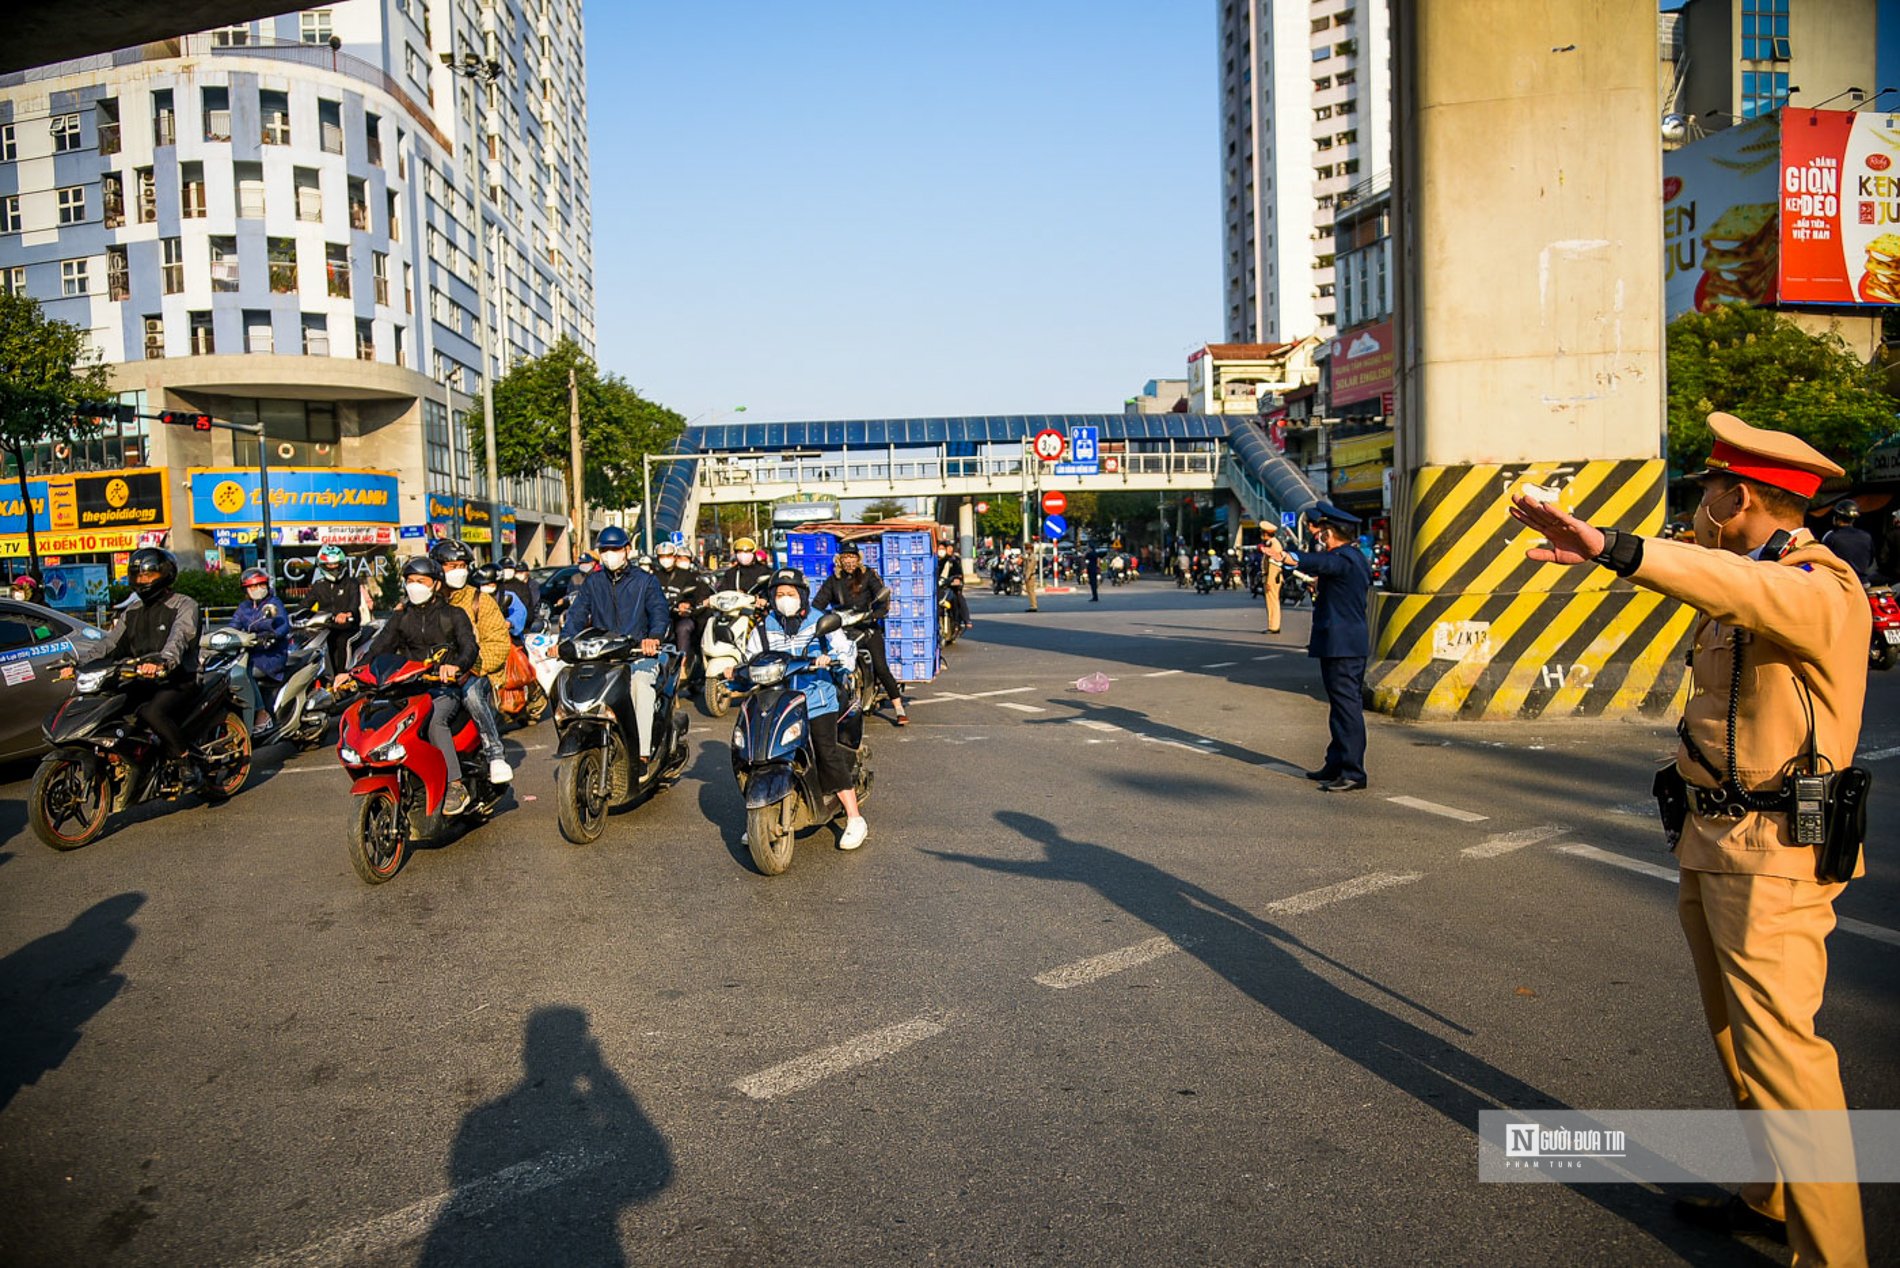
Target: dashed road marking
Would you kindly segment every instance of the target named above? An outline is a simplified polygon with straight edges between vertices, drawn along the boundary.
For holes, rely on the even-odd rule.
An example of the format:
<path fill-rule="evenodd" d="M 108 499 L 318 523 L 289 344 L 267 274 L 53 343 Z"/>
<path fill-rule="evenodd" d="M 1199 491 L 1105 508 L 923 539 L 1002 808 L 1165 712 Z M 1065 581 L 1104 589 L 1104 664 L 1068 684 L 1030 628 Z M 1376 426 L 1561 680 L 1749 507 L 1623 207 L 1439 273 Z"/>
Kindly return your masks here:
<path fill-rule="evenodd" d="M 1461 849 L 1461 856 L 1469 858 L 1492 858 L 1536 844 L 1563 833 L 1568 830 L 1561 826 L 1543 826 L 1521 829 L 1491 836 L 1485 842 Z"/>
<path fill-rule="evenodd" d="M 1005 695 L 1018 694 L 1035 690 L 1034 686 L 1019 686 L 1010 688 L 971 693 L 961 698 L 970 699 L 982 699 Z"/>
<path fill-rule="evenodd" d="M 1120 726 L 1096 719 L 1080 718 L 1070 718 L 1070 723 L 1094 730 L 1108 732 L 1118 732 L 1124 730 Z"/>
<path fill-rule="evenodd" d="M 1251 660 L 1257 662 L 1275 659 L 1282 655 L 1282 653 L 1271 653 L 1252 657 Z"/>
<path fill-rule="evenodd" d="M 1038 713 L 1046 711 L 1042 706 L 1030 705 L 1007 701 L 998 701 L 997 706 L 1002 708 L 1025 713 Z"/>
<path fill-rule="evenodd" d="M 1207 750 L 1181 741 L 1143 734 L 1137 737 L 1144 742 L 1159 744 L 1183 750 L 1198 755 L 1208 755 Z"/>
<path fill-rule="evenodd" d="M 1404 873 L 1375 872 L 1366 875 L 1298 894 L 1267 904 L 1265 911 L 1278 915 L 1299 915 L 1328 905 L 1422 879 L 1423 873 L 1408 872 Z"/>
<path fill-rule="evenodd" d="M 925 1015 L 862 1034 L 835 1045 L 811 1052 L 736 1081 L 731 1085 L 751 1099 L 769 1100 L 802 1091 L 833 1075 L 893 1054 L 913 1044 L 943 1033 L 945 1028 L 941 1021 L 931 1015 Z"/>
<path fill-rule="evenodd" d="M 1459 809 L 1408 795 L 1387 797 L 1391 803 L 1467 823 L 1485 822 L 1489 816 Z"/>
<path fill-rule="evenodd" d="M 1900 947 L 1900 932 L 1851 918 L 1837 917 L 1837 929 Z"/>
<path fill-rule="evenodd" d="M 1240 663 L 1236 661 L 1209 663 L 1204 668 L 1210 670 L 1232 667 Z"/>
<path fill-rule="evenodd" d="M 1155 678 L 1173 675 L 1183 672 L 1181 669 L 1167 669 L 1149 672 L 1140 675 L 1146 678 Z"/>
<path fill-rule="evenodd" d="M 1085 985 L 1110 975 L 1138 966 L 1182 949 L 1184 944 L 1164 935 L 1151 938 L 1137 944 L 1069 963 L 1036 975 L 1034 981 L 1042 986 L 1060 990 Z"/>
<path fill-rule="evenodd" d="M 1859 754 L 1858 761 L 1869 762 L 1886 760 L 1900 755 L 1900 746 L 1877 749 Z"/>
<path fill-rule="evenodd" d="M 972 697 L 963 694 L 944 692 L 933 696 L 911 701 L 911 705 L 918 705 L 949 701 L 967 700 Z"/>

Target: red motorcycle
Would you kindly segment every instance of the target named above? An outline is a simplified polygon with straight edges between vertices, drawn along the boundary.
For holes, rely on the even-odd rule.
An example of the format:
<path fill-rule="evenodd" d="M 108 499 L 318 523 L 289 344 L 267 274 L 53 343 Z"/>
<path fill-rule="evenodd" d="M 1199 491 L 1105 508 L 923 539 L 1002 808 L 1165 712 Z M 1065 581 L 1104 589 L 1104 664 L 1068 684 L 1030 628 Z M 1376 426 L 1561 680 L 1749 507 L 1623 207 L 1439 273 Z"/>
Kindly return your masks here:
<path fill-rule="evenodd" d="M 357 697 L 342 715 L 338 757 L 353 779 L 352 793 L 358 800 L 351 831 L 351 863 L 365 884 L 386 883 L 401 869 L 413 843 L 439 836 L 452 818 L 473 825 L 486 821 L 506 794 L 506 786 L 489 783 L 478 727 L 460 703 L 459 693 L 436 677 L 434 664 L 387 653 L 351 672 Z M 460 769 L 452 776 L 428 734 L 435 698 L 453 692 L 458 706 L 452 725 Z M 453 816 L 442 813 L 450 778 L 461 778 L 470 796 L 465 808 Z"/>
<path fill-rule="evenodd" d="M 1900 656 L 1900 601 L 1896 601 L 1893 589 L 1887 586 L 1875 586 L 1867 589 L 1873 620 L 1869 658 L 1871 668 L 1884 671 L 1892 668 Z"/>

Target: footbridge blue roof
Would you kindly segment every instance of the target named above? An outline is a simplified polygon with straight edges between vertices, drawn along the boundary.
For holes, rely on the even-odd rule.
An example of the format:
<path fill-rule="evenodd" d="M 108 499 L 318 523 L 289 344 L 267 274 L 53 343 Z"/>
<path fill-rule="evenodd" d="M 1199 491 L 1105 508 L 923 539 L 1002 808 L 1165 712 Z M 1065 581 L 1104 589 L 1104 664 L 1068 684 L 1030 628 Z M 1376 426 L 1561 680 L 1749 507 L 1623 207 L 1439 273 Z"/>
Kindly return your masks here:
<path fill-rule="evenodd" d="M 722 423 L 690 428 L 684 436 L 688 449 L 700 452 L 780 452 L 786 450 L 932 446 L 942 444 L 1008 443 L 1026 439 L 1047 428 L 1065 432 L 1077 426 L 1097 427 L 1101 442 L 1225 439 L 1232 421 L 1212 414 L 1050 414 L 752 423 Z"/>

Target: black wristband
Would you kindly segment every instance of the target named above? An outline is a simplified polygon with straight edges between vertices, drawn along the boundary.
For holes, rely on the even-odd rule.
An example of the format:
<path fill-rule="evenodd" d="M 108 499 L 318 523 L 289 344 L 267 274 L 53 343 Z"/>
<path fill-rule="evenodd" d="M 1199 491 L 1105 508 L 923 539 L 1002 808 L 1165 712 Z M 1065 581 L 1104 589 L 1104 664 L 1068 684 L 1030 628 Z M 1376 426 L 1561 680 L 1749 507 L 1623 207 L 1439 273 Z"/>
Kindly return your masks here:
<path fill-rule="evenodd" d="M 1643 539 L 1640 535 L 1612 529 L 1604 529 L 1605 543 L 1603 550 L 1593 557 L 1593 561 L 1625 577 L 1631 575 L 1641 564 L 1643 552 Z"/>

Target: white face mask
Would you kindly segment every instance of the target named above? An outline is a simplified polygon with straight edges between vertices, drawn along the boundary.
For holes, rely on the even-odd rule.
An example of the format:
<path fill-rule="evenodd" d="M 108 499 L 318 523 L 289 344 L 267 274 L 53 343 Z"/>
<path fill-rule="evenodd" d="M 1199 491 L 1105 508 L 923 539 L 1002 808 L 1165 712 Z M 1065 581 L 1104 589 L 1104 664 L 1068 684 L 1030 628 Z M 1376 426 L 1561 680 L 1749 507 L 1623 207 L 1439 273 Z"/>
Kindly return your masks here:
<path fill-rule="evenodd" d="M 753 552 L 745 551 L 740 551 L 735 553 L 735 560 L 738 564 L 747 565 L 753 562 L 754 558 Z"/>
<path fill-rule="evenodd" d="M 420 605 L 427 602 L 434 592 L 432 586 L 425 582 L 407 582 L 405 586 L 405 591 L 409 600 L 412 604 Z"/>
<path fill-rule="evenodd" d="M 778 612 L 787 617 L 792 617 L 797 615 L 802 606 L 799 599 L 795 596 L 780 596 L 775 601 L 775 606 Z"/>
<path fill-rule="evenodd" d="M 500 575 L 503 580 L 513 580 L 516 574 L 516 569 L 508 568 L 502 570 Z"/>
<path fill-rule="evenodd" d="M 269 592 L 268 587 L 262 586 L 253 586 L 246 589 L 247 595 L 254 601 L 263 601 Z"/>
<path fill-rule="evenodd" d="M 628 553 L 624 551 L 608 551 L 601 554 L 599 561 L 600 565 L 610 571 L 617 572 L 625 566 L 628 558 Z"/>
<path fill-rule="evenodd" d="M 483 594 L 492 596 L 496 593 L 497 589 L 496 585 L 484 585 L 479 588 Z"/>
<path fill-rule="evenodd" d="M 444 582 L 450 589 L 462 589 L 468 582 L 469 570 L 464 567 L 453 567 L 444 570 Z"/>

